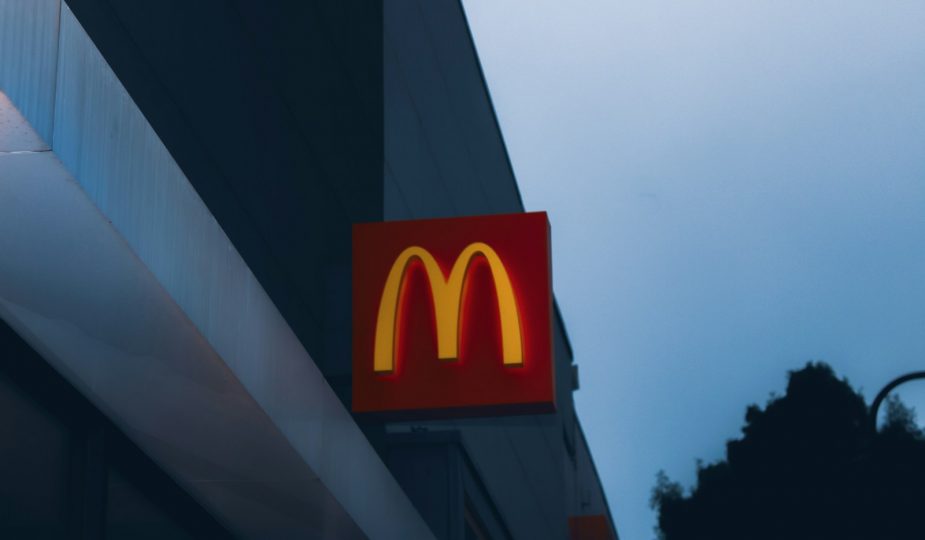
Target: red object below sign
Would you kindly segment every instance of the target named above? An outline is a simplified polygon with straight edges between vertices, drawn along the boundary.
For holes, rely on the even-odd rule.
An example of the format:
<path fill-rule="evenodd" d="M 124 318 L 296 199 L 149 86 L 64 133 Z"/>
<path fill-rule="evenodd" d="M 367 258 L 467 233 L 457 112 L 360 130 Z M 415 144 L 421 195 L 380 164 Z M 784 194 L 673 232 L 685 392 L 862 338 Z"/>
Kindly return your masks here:
<path fill-rule="evenodd" d="M 585 515 L 581 516 L 571 516 L 568 519 L 569 531 L 569 540 L 616 540 L 610 523 L 606 515 Z"/>
<path fill-rule="evenodd" d="M 552 303 L 548 220 L 545 212 L 520 214 L 364 224 L 353 226 L 353 411 L 368 413 L 387 413 L 392 416 L 426 417 L 554 412 L 556 406 L 552 344 Z"/>

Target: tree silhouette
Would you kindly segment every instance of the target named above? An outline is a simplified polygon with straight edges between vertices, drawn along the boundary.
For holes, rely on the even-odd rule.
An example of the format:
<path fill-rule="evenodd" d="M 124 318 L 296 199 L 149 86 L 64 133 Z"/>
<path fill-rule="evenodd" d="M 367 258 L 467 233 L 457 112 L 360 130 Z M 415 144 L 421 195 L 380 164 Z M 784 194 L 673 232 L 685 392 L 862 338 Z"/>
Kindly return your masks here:
<path fill-rule="evenodd" d="M 887 423 L 875 434 L 866 423 L 868 408 L 861 395 L 844 380 L 839 380 L 827 364 L 810 362 L 803 369 L 790 372 L 786 395 L 771 399 L 763 409 L 754 405 L 747 408 L 742 438 L 727 442 L 726 459 L 707 465 L 698 464 L 696 487 L 686 496 L 681 487 L 660 471 L 651 501 L 658 514 L 658 534 L 665 540 L 741 540 L 862 539 L 877 540 L 925 538 L 925 520 L 921 511 L 925 505 L 925 436 L 916 425 L 914 412 L 894 397 L 887 402 Z"/>

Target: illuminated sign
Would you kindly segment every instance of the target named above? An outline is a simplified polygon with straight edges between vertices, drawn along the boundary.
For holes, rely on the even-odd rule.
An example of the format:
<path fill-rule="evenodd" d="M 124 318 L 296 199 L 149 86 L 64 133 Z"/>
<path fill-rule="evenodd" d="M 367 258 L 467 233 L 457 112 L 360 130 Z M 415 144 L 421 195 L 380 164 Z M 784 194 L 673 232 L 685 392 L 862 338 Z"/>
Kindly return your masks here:
<path fill-rule="evenodd" d="M 387 413 L 396 416 L 425 416 L 551 412 L 555 409 L 551 327 L 552 307 L 548 221 L 545 213 L 519 214 L 365 224 L 353 226 L 353 411 Z"/>

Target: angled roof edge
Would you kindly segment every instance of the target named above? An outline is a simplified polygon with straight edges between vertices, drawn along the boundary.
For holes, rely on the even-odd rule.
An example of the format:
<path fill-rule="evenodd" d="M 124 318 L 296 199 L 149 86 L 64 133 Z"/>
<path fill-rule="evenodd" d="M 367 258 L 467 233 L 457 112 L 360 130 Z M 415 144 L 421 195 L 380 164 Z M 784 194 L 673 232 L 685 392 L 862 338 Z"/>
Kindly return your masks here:
<path fill-rule="evenodd" d="M 474 38 L 462 0 L 457 0 L 457 4 L 461 13 L 475 61 L 493 120 L 503 147 L 504 158 L 514 183 L 515 190 L 521 210 L 526 211 L 522 195 L 507 147 L 503 131 L 500 124 L 487 81 Z M 554 309 L 555 315 L 562 329 L 564 339 L 570 358 L 574 362 L 575 358 L 573 349 L 564 319 L 554 293 Z"/>

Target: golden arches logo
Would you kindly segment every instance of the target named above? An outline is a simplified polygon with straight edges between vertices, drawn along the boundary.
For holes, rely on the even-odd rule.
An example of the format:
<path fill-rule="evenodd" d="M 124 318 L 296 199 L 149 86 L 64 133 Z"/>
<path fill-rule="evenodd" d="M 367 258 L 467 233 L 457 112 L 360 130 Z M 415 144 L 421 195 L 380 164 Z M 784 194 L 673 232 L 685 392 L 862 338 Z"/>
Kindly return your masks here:
<path fill-rule="evenodd" d="M 488 262 L 495 286 L 500 315 L 503 365 L 508 366 L 521 366 L 523 362 L 523 348 L 519 314 L 509 276 L 501 260 L 495 251 L 485 243 L 476 242 L 470 244 L 459 254 L 447 278 L 433 257 L 426 249 L 416 246 L 409 247 L 402 251 L 393 264 L 387 278 L 378 311 L 374 348 L 374 372 L 379 373 L 392 373 L 395 367 L 397 323 L 400 293 L 410 263 L 416 259 L 422 262 L 431 288 L 436 322 L 438 358 L 442 360 L 453 360 L 458 358 L 462 304 L 462 290 L 466 275 L 474 257 L 481 253 Z"/>

